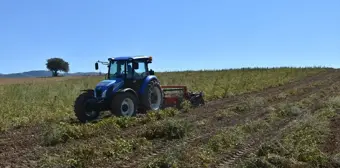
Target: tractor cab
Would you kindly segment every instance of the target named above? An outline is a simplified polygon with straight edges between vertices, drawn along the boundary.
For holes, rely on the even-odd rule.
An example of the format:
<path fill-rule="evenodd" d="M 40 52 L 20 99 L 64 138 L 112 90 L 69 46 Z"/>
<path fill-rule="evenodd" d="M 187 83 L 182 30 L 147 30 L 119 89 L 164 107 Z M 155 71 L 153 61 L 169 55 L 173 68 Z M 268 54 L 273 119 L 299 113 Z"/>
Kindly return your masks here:
<path fill-rule="evenodd" d="M 148 71 L 148 64 L 153 62 L 152 61 L 152 57 L 142 56 L 144 57 L 125 57 L 109 58 L 107 79 L 110 80 L 123 79 L 121 80 L 130 79 L 136 79 L 134 80 L 142 79 L 148 76 L 149 75 L 154 75 L 154 71 L 152 70 Z M 98 62 L 96 62 L 95 65 L 95 69 L 98 70 Z"/>
<path fill-rule="evenodd" d="M 102 84 L 104 83 L 110 85 L 115 85 L 117 89 L 126 88 L 131 88 L 134 92 L 139 93 L 141 92 L 142 85 L 146 79 L 146 78 L 150 77 L 154 75 L 154 71 L 152 70 L 149 71 L 148 64 L 152 62 L 152 56 L 143 56 L 141 57 L 126 57 L 108 58 L 108 72 L 106 78 L 106 80 L 102 81 L 97 85 L 96 90 L 97 95 L 99 95 L 101 91 L 103 92 Z M 98 68 L 98 63 L 95 63 L 96 71 Z M 114 90 L 115 93 L 118 90 Z"/>

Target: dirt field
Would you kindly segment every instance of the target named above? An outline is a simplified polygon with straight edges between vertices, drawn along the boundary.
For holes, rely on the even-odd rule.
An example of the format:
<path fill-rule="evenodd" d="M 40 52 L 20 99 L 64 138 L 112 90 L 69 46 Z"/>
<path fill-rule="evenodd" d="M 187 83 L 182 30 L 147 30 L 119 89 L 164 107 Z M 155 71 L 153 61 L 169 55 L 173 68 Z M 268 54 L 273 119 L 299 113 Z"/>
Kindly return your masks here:
<path fill-rule="evenodd" d="M 187 108 L 181 111 L 170 109 L 137 118 L 121 118 L 111 117 L 92 124 L 80 124 L 73 118 L 59 118 L 58 120 L 45 117 L 43 122 L 38 122 L 33 119 L 28 118 L 28 122 L 20 122 L 19 126 L 3 122 L 4 131 L 0 134 L 0 167 L 132 167 L 266 167 L 340 167 L 340 131 L 339 127 L 340 121 L 340 71 L 332 69 L 326 69 L 297 78 L 292 78 L 277 85 L 271 84 L 263 88 L 247 85 L 248 91 L 237 91 L 241 94 L 235 94 L 237 89 L 226 91 L 223 97 L 219 97 L 219 91 L 215 94 L 211 90 L 208 94 L 209 101 L 205 106 L 193 109 Z M 48 112 L 58 111 L 60 106 L 69 107 L 59 101 L 58 108 L 54 107 Z M 209 92 L 209 86 L 201 86 L 205 88 Z M 171 83 L 170 79 L 164 83 Z M 269 74 L 268 79 L 273 80 Z M 172 77 L 168 74 L 167 79 Z"/>

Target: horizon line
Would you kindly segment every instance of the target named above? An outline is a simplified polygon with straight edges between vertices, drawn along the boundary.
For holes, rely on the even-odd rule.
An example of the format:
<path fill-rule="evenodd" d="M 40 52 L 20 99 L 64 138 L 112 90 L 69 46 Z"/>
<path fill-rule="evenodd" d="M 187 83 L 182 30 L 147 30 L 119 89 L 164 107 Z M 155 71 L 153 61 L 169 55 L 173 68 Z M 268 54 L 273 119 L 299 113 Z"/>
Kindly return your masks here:
<path fill-rule="evenodd" d="M 226 68 L 214 69 L 210 68 L 202 69 L 193 69 L 173 70 L 153 70 L 156 72 L 177 72 L 196 71 L 220 71 L 233 70 L 252 69 L 272 69 L 289 68 L 293 68 L 304 69 L 313 68 L 332 69 L 338 69 L 337 67 L 323 66 L 318 66 L 314 65 L 316 66 L 279 66 L 267 67 L 255 66 L 251 67 L 251 66 L 246 67 L 232 68 Z M 84 72 L 79 71 L 77 72 L 58 72 L 61 74 L 65 74 L 84 73 L 108 73 L 105 71 L 106 72 L 96 71 L 82 71 Z M 51 72 L 48 70 L 30 70 L 28 71 L 19 72 L 7 73 L 0 73 L 1 75 L 5 75 L 18 74 L 36 71 L 40 71 Z"/>

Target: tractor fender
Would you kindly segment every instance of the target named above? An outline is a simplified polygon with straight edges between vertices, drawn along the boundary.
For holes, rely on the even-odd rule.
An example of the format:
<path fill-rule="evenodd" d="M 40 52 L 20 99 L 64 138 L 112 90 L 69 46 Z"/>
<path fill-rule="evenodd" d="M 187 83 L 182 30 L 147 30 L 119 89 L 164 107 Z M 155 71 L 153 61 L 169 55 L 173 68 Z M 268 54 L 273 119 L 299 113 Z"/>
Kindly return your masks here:
<path fill-rule="evenodd" d="M 150 75 L 146 77 L 143 82 L 138 92 L 141 96 L 142 95 L 145 93 L 146 86 L 147 87 L 149 82 L 152 80 L 156 80 L 158 83 L 159 81 L 157 77 L 153 75 Z"/>
<path fill-rule="evenodd" d="M 94 92 L 94 89 L 81 89 L 83 90 L 79 90 L 82 92 Z"/>
<path fill-rule="evenodd" d="M 95 96 L 95 92 L 94 89 L 84 89 L 80 90 L 81 92 L 82 93 L 87 93 L 92 95 Z"/>
<path fill-rule="evenodd" d="M 132 89 L 130 88 L 123 88 L 125 89 L 121 89 L 116 92 L 118 93 L 129 92 L 136 96 L 137 100 L 139 100 L 138 94 Z"/>

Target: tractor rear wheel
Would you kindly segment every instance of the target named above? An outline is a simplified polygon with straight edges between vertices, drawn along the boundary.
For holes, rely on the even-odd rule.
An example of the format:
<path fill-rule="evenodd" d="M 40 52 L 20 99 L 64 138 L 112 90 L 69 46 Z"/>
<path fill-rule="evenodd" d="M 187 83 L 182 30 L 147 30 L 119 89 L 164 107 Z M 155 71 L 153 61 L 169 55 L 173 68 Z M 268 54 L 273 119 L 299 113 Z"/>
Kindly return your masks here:
<path fill-rule="evenodd" d="M 112 102 L 111 105 L 111 111 L 114 115 L 119 116 L 129 116 L 127 117 L 135 116 L 137 112 L 137 100 L 136 96 L 131 93 L 127 92 L 122 92 L 124 93 L 119 93 L 114 97 Z"/>
<path fill-rule="evenodd" d="M 100 113 L 97 111 L 92 110 L 90 106 L 90 101 L 94 99 L 94 92 L 92 91 L 88 91 L 79 95 L 76 100 L 74 104 L 74 109 L 75 115 L 78 119 L 80 122 L 85 123 L 94 120 L 98 117 Z"/>
<path fill-rule="evenodd" d="M 146 89 L 146 93 L 143 95 L 143 99 L 141 100 L 145 101 L 143 103 L 147 110 L 153 110 L 153 111 L 161 109 L 163 104 L 164 94 L 160 86 L 159 82 L 155 80 L 151 80 L 148 85 Z"/>

